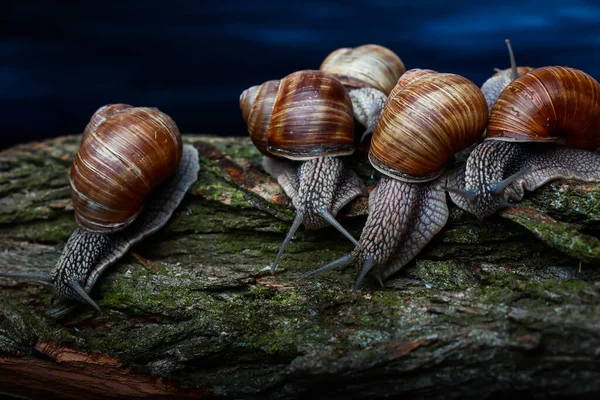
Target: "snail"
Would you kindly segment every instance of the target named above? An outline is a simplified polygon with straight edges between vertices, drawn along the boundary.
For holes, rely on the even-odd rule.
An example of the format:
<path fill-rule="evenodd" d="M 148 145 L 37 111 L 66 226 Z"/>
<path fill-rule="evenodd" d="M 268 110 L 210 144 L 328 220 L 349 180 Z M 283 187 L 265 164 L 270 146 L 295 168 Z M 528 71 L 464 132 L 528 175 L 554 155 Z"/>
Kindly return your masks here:
<path fill-rule="evenodd" d="M 369 197 L 369 214 L 358 244 L 352 253 L 300 277 L 304 279 L 333 267 L 354 264 L 359 266 L 355 290 L 368 273 L 380 282 L 407 264 L 444 226 L 449 215 L 443 183 L 443 175 L 446 164 L 456 152 L 477 142 L 487 122 L 488 114 L 485 98 L 477 86 L 462 76 L 429 70 L 411 69 L 402 76 L 388 98 L 387 103 L 373 133 L 369 155 L 370 162 L 382 175 Z"/>
<path fill-rule="evenodd" d="M 362 137 L 361 141 L 372 132 L 383 109 L 388 95 L 406 69 L 400 58 L 391 50 L 382 46 L 373 44 L 368 44 L 352 48 L 341 48 L 334 51 L 327 56 L 320 66 L 320 70 L 331 74 L 337 78 L 347 87 L 352 102 L 354 115 L 358 122 L 367 128 Z"/>
<path fill-rule="evenodd" d="M 501 92 L 514 80 L 523 75 L 533 70 L 534 68 L 526 66 L 517 66 L 516 63 L 514 53 L 509 39 L 506 39 L 505 42 L 508 48 L 511 65 L 511 67 L 504 70 L 495 69 L 496 73 L 482 84 L 481 90 L 485 97 L 488 107 L 489 113 L 491 110 Z"/>
<path fill-rule="evenodd" d="M 482 219 L 492 215 L 502 208 L 510 207 L 523 198 L 525 189 L 532 191 L 550 181 L 557 179 L 572 179 L 584 181 L 600 181 L 600 155 L 592 151 L 600 145 L 600 85 L 595 79 L 581 70 L 558 66 L 537 68 L 514 80 L 500 94 L 491 111 L 486 139 L 473 150 L 464 166 L 449 174 L 447 185 L 451 198 L 458 206 Z"/>
<path fill-rule="evenodd" d="M 275 270 L 285 248 L 298 228 L 302 223 L 308 229 L 319 229 L 331 224 L 356 245 L 357 240 L 334 219 L 338 211 L 357 196 L 367 196 L 366 187 L 353 171 L 345 167 L 339 156 L 349 155 L 354 152 L 354 120 L 351 101 L 346 89 L 334 76 L 321 71 L 307 70 L 293 73 L 280 80 L 268 81 L 259 86 L 254 86 L 244 91 L 240 97 L 240 107 L 253 143 L 264 154 L 263 167 L 280 185 L 291 200 L 297 214 L 271 268 Z"/>
<path fill-rule="evenodd" d="M 100 313 L 100 308 L 90 296 L 91 289 L 107 267 L 117 261 L 135 244 L 165 225 L 191 185 L 196 181 L 199 168 L 198 152 L 194 147 L 182 144 L 180 133 L 174 121 L 167 115 L 155 108 L 133 107 L 126 104 L 111 104 L 98 109 L 91 119 L 82 135 L 82 142 L 70 169 L 69 180 L 75 217 L 78 227 L 71 235 L 54 269 L 49 273 L 32 274 L 2 273 L 0 276 L 32 278 L 53 284 L 53 298 L 57 301 L 51 313 L 54 317 L 63 316 L 74 307 L 73 300 L 89 305 Z"/>

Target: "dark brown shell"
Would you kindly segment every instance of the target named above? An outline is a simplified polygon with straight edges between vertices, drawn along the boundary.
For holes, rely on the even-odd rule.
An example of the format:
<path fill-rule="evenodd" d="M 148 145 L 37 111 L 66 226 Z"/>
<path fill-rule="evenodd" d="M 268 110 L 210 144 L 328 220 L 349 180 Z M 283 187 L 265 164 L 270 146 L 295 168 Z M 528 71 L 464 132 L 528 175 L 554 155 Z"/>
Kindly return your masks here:
<path fill-rule="evenodd" d="M 110 115 L 100 116 L 94 115 L 90 121 L 104 119 L 95 126 L 91 125 L 81 145 L 70 170 L 71 195 L 77 223 L 86 230 L 101 233 L 115 232 L 129 225 L 142 210 L 145 198 L 152 189 L 161 183 L 177 169 L 182 153 L 182 143 L 178 128 L 173 120 L 167 115 L 154 108 L 132 107 L 108 107 L 99 108 L 98 112 L 105 113 L 108 108 L 114 110 Z"/>
<path fill-rule="evenodd" d="M 488 139 L 522 142 L 540 141 L 561 143 L 571 147 L 592 150 L 600 146 L 600 85 L 594 78 L 580 70 L 566 67 L 555 66 L 536 69 L 518 78 L 504 89 L 491 111 L 487 134 Z"/>
<path fill-rule="evenodd" d="M 252 141 L 260 151 L 269 156 L 279 156 L 297 160 L 304 160 L 317 157 L 345 155 L 352 154 L 354 150 L 354 121 L 351 101 L 347 91 L 337 79 L 330 75 L 321 71 L 306 70 L 296 72 L 287 76 L 280 81 L 269 81 L 260 86 L 253 87 L 243 92 L 240 98 L 240 106 Z"/>
<path fill-rule="evenodd" d="M 399 57 L 392 51 L 380 45 L 369 44 L 353 48 L 341 48 L 329 54 L 320 66 L 320 70 L 330 73 L 340 80 L 345 85 L 357 88 L 375 88 L 388 95 L 401 75 L 405 72 L 405 66 Z"/>
<path fill-rule="evenodd" d="M 488 114 L 485 98 L 478 87 L 469 80 L 461 76 L 453 74 L 426 72 L 389 97 L 372 137 L 369 159 L 374 167 L 385 174 L 404 181 L 413 182 L 421 182 L 434 179 L 442 173 L 447 162 L 455 153 L 470 146 L 478 141 L 487 122 Z"/>

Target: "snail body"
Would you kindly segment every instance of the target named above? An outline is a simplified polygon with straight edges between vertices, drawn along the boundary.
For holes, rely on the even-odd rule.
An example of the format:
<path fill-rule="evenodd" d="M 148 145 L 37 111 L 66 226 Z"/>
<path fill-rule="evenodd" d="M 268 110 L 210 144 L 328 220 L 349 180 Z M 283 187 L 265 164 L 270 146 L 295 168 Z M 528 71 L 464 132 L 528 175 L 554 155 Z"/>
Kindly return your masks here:
<path fill-rule="evenodd" d="M 52 316 L 59 317 L 64 315 L 73 308 L 72 300 L 87 304 L 100 312 L 99 307 L 89 295 L 97 280 L 106 268 L 118 260 L 135 244 L 165 225 L 191 185 L 196 181 L 199 168 L 198 153 L 192 146 L 182 144 L 178 128 L 171 118 L 157 109 L 117 104 L 102 107 L 95 113 L 83 134 L 83 140 L 70 170 L 71 196 L 78 226 L 69 239 L 55 267 L 50 274 L 33 275 L 1 274 L 5 276 L 34 278 L 49 282 L 53 285 L 53 296 L 58 302 L 52 311 Z"/>
<path fill-rule="evenodd" d="M 452 200 L 462 208 L 482 218 L 492 215 L 504 207 L 513 206 L 512 202 L 521 200 L 525 189 L 532 191 L 550 181 L 557 179 L 573 179 L 585 181 L 600 181 L 600 156 L 592 151 L 600 145 L 600 84 L 585 72 L 571 68 L 555 66 L 535 69 L 510 83 L 499 96 L 491 111 L 486 139 L 472 151 L 464 168 L 450 175 L 447 186 L 459 188 L 450 193 Z"/>
<path fill-rule="evenodd" d="M 464 77 L 427 70 L 410 70 L 403 75 L 389 97 L 373 134 L 369 156 L 370 163 L 383 174 L 369 197 L 369 215 L 357 246 L 353 252 L 302 277 L 310 276 L 335 266 L 353 264 L 359 266 L 355 290 L 367 274 L 381 282 L 409 262 L 444 226 L 449 215 L 443 187 L 445 166 L 455 153 L 475 143 L 480 137 L 488 118 L 485 99 L 478 87 Z"/>
<path fill-rule="evenodd" d="M 354 172 L 346 168 L 339 156 L 348 155 L 354 153 L 354 123 L 351 100 L 344 86 L 333 75 L 320 71 L 308 70 L 293 73 L 280 80 L 266 82 L 259 86 L 254 86 L 244 91 L 240 97 L 240 107 L 252 141 L 264 156 L 263 167 L 280 185 L 290 199 L 296 211 L 296 216 L 272 266 L 274 271 L 285 248 L 300 225 L 304 224 L 306 229 L 319 229 L 331 224 L 354 243 L 358 242 L 334 219 L 337 212 L 345 205 L 358 196 L 366 195 L 366 188 Z"/>
<path fill-rule="evenodd" d="M 327 56 L 320 66 L 320 70 L 331 74 L 340 80 L 348 90 L 352 103 L 354 115 L 357 121 L 367 128 L 362 138 L 372 132 L 383 109 L 388 96 L 400 77 L 406 70 L 402 61 L 393 51 L 383 46 L 372 44 L 368 44 L 352 48 L 341 48 L 334 51 Z"/>

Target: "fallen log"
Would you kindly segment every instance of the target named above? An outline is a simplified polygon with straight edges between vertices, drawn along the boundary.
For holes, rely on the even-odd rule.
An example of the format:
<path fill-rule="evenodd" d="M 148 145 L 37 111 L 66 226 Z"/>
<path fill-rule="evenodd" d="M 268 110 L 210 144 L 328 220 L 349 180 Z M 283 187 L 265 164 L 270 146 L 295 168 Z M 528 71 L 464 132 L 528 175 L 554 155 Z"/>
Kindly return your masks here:
<path fill-rule="evenodd" d="M 383 398 L 406 395 L 416 398 L 495 398 L 502 395 L 523 394 L 538 398 L 565 396 L 585 398 L 600 395 L 600 185 L 567 181 L 555 182 L 528 196 L 519 206 L 482 222 L 451 205 L 451 220 L 418 257 L 381 287 L 365 285 L 356 293 L 351 292 L 356 270 L 349 268 L 334 270 L 298 283 L 295 278 L 350 251 L 352 245 L 333 228 L 299 232 L 288 247 L 275 275 L 268 270 L 295 215 L 284 193 L 260 168 L 261 156 L 248 139 L 188 135 L 184 139 L 198 148 L 201 158 L 200 176 L 167 226 L 142 243 L 103 276 L 91 295 L 103 309 L 102 315 L 82 306 L 59 322 L 47 317 L 52 288 L 37 282 L 0 278 L 0 393 L 33 398 L 89 398 L 93 399 L 186 397 L 205 398 Z M 75 224 L 69 194 L 67 171 L 80 142 L 76 135 L 21 145 L 0 152 L 0 271 L 46 272 L 53 268 Z M 358 238 L 367 213 L 367 201 L 362 197 L 344 209 L 338 219 Z M 375 183 L 373 172 L 361 151 L 348 161 L 370 187 Z"/>

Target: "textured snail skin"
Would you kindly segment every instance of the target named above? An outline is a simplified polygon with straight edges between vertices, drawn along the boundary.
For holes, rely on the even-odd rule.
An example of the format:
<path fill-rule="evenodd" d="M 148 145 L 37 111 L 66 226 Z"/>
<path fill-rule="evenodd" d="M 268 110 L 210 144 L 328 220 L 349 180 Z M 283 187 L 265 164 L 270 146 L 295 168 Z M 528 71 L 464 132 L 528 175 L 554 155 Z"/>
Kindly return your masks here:
<path fill-rule="evenodd" d="M 361 139 L 361 141 L 369 134 L 373 132 L 386 103 L 387 97 L 385 94 L 377 89 L 371 88 L 363 88 L 359 89 L 350 89 L 349 93 L 352 103 L 353 111 L 355 119 L 366 128 Z"/>
<path fill-rule="evenodd" d="M 295 164 L 272 158 L 265 158 L 262 165 L 268 173 L 276 179 L 286 194 L 291 199 L 297 215 L 302 215 L 306 229 L 319 229 L 330 225 L 321 215 L 319 210 L 324 209 L 332 215 L 336 215 L 340 209 L 354 199 L 368 194 L 363 182 L 358 178 L 354 172 L 346 168 L 341 160 L 335 157 L 322 157 Z"/>
<path fill-rule="evenodd" d="M 53 286 L 53 296 L 56 300 L 53 308 L 49 313 L 55 318 L 59 318 L 65 315 L 74 308 L 73 300 L 89 305 L 89 301 L 85 299 L 72 288 L 71 282 L 75 281 L 89 294 L 101 274 L 111 265 L 121 258 L 132 246 L 158 230 L 166 224 L 192 184 L 196 181 L 199 169 L 198 152 L 193 146 L 184 145 L 179 167 L 171 177 L 149 195 L 142 211 L 136 220 L 129 226 L 122 231 L 110 234 L 93 233 L 77 228 L 70 237 L 55 267 L 50 275 L 50 281 Z"/>
<path fill-rule="evenodd" d="M 333 225 L 357 246 L 358 242 L 333 218 L 341 208 L 357 197 L 369 195 L 367 189 L 355 173 L 346 167 L 338 157 L 322 157 L 296 163 L 264 156 L 263 167 L 279 184 L 291 200 L 296 211 L 296 217 L 272 265 L 272 269 L 276 270 L 278 262 L 291 238 L 301 224 L 307 229 L 318 229 Z"/>
<path fill-rule="evenodd" d="M 501 209 L 512 205 L 510 201 L 521 201 L 526 191 L 533 191 L 551 181 L 559 179 L 571 179 L 588 182 L 600 181 L 600 157 L 598 153 L 546 143 L 517 143 L 489 140 L 477 146 L 465 164 L 448 174 L 447 186 L 466 190 L 475 194 L 475 199 L 470 201 L 460 194 L 450 192 L 450 197 L 456 205 L 482 219 L 491 216 Z M 520 175 L 505 188 L 495 195 L 493 189 L 498 183 L 516 176 Z"/>
<path fill-rule="evenodd" d="M 406 72 L 397 84 L 389 98 L 374 133 L 369 154 L 370 163 L 383 174 L 369 197 L 369 214 L 358 244 L 352 253 L 305 275 L 299 279 L 311 276 L 333 267 L 352 264 L 358 266 L 358 274 L 354 290 L 368 274 L 381 283 L 384 279 L 398 271 L 418 254 L 442 228 L 447 221 L 449 213 L 446 202 L 443 173 L 445 164 L 458 151 L 475 143 L 480 137 L 488 118 L 485 100 L 479 88 L 465 78 L 452 74 L 440 74 L 434 71 L 415 70 Z"/>

